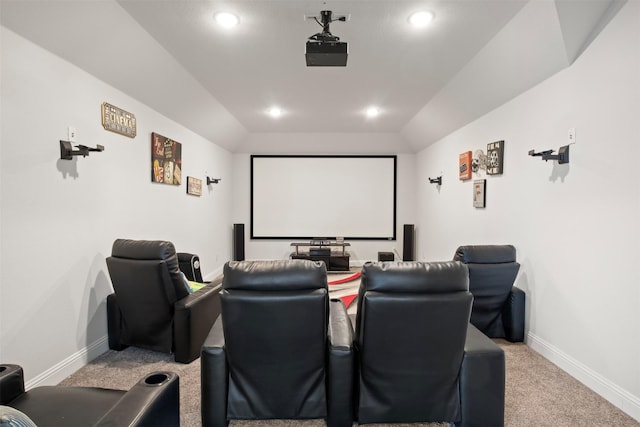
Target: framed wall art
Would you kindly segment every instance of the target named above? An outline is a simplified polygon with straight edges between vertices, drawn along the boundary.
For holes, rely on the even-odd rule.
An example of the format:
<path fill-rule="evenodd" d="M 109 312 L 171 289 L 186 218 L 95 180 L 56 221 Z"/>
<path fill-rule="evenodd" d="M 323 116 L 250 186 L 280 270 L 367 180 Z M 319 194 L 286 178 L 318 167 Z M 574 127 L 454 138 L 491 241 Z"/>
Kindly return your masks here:
<path fill-rule="evenodd" d="M 504 141 L 498 141 L 487 144 L 487 158 L 486 173 L 489 175 L 498 175 L 503 173 Z"/>
<path fill-rule="evenodd" d="M 151 148 L 152 154 L 151 158 L 152 168 L 151 174 L 152 182 L 161 183 L 172 185 L 181 185 L 182 162 L 181 153 L 181 143 L 180 143 L 156 133 L 152 133 L 151 144 Z"/>
<path fill-rule="evenodd" d="M 459 154 L 459 180 L 466 180 L 471 179 L 472 175 L 472 151 L 467 151 Z"/>
<path fill-rule="evenodd" d="M 473 173 L 479 174 L 482 170 L 486 172 L 487 162 L 487 157 L 482 149 L 476 149 L 473 155 L 472 163 L 472 169 Z"/>
<path fill-rule="evenodd" d="M 187 194 L 193 195 L 196 196 L 201 196 L 202 192 L 202 180 L 189 176 L 187 178 Z"/>
<path fill-rule="evenodd" d="M 474 180 L 473 191 L 473 206 L 476 208 L 485 208 L 486 204 L 486 182 L 485 178 L 480 180 Z"/>

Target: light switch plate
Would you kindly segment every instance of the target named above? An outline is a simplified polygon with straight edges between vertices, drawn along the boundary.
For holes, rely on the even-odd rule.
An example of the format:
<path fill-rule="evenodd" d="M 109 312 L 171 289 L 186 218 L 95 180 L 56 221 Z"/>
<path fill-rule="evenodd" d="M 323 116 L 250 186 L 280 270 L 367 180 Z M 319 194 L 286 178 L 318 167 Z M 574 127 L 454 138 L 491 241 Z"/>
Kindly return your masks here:
<path fill-rule="evenodd" d="M 71 126 L 69 126 L 68 129 L 68 141 L 71 142 L 76 142 L 76 128 Z"/>

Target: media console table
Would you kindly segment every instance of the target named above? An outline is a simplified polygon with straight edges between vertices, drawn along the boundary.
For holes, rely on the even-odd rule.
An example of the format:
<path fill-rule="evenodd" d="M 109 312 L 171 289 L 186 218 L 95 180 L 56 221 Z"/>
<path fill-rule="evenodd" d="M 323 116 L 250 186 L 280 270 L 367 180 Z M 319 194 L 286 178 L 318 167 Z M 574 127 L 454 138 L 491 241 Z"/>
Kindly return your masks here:
<path fill-rule="evenodd" d="M 317 242 L 312 241 L 308 243 L 291 243 L 291 246 L 295 247 L 295 251 L 290 254 L 291 259 L 307 259 L 315 261 L 322 261 L 326 264 L 327 271 L 349 271 L 349 262 L 350 254 L 344 249 L 351 244 L 343 241 L 342 243 L 329 241 Z M 301 247 L 309 249 L 305 250 L 300 250 Z"/>

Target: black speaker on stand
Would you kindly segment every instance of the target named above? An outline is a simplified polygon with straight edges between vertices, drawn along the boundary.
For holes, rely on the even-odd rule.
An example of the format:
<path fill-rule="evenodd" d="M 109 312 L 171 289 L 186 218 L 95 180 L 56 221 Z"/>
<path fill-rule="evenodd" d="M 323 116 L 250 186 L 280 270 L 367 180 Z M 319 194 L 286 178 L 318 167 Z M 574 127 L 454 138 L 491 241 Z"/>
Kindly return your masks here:
<path fill-rule="evenodd" d="M 415 261 L 415 228 L 414 224 L 404 224 L 403 243 L 403 261 Z"/>
<path fill-rule="evenodd" d="M 233 225 L 233 260 L 238 261 L 245 261 L 245 251 L 244 228 L 244 224 L 238 223 Z"/>

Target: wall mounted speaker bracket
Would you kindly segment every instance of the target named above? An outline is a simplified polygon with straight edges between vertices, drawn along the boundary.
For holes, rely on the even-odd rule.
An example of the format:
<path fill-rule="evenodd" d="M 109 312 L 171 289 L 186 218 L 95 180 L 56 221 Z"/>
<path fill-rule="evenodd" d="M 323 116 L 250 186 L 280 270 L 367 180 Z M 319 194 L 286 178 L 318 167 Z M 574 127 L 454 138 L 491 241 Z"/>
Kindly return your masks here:
<path fill-rule="evenodd" d="M 78 150 L 74 150 L 70 141 L 66 141 L 60 140 L 60 158 L 64 160 L 71 160 L 75 156 L 81 155 L 84 157 L 88 156 L 90 152 L 100 152 L 104 151 L 104 146 L 98 145 L 94 148 L 89 147 L 82 145 L 77 146 Z"/>
<path fill-rule="evenodd" d="M 557 160 L 559 164 L 569 163 L 569 145 L 566 145 L 559 148 L 558 154 L 555 155 L 553 154 L 554 150 L 547 150 L 537 153 L 533 150 L 531 150 L 527 153 L 531 156 L 538 156 L 543 158 L 541 159 L 545 161 L 552 160 Z"/>

